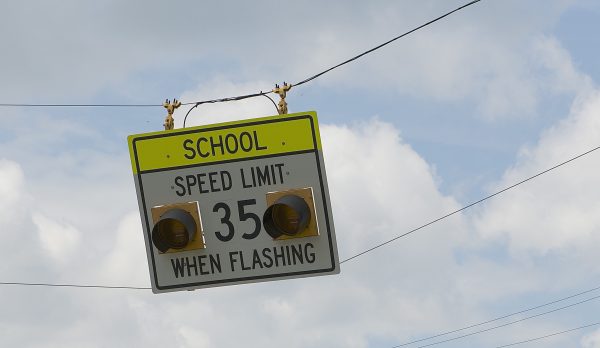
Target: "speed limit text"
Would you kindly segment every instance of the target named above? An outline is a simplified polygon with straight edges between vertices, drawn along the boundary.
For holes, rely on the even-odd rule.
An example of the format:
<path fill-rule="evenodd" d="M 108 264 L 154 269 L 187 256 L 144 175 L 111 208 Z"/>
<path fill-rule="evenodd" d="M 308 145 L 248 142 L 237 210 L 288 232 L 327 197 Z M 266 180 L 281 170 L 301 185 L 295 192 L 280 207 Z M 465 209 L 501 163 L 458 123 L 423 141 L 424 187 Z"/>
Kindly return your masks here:
<path fill-rule="evenodd" d="M 237 185 L 245 189 L 249 188 L 284 184 L 284 163 L 275 163 L 271 164 L 258 166 L 249 166 L 245 168 L 240 168 L 239 172 L 231 172 L 226 170 L 218 171 L 201 172 L 182 176 L 176 176 L 172 188 L 179 197 L 198 193 L 205 194 L 213 192 L 228 191 Z"/>

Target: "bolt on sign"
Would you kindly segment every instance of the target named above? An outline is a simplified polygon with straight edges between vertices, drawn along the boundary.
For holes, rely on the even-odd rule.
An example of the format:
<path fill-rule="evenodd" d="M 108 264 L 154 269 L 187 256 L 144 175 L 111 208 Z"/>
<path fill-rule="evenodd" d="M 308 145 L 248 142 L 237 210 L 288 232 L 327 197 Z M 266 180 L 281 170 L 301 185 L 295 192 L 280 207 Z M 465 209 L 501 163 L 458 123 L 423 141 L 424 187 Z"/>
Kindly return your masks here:
<path fill-rule="evenodd" d="M 306 112 L 128 136 L 129 148 L 142 223 L 153 292 L 157 293 L 282 279 L 286 279 L 339 273 L 339 261 L 316 112 Z"/>

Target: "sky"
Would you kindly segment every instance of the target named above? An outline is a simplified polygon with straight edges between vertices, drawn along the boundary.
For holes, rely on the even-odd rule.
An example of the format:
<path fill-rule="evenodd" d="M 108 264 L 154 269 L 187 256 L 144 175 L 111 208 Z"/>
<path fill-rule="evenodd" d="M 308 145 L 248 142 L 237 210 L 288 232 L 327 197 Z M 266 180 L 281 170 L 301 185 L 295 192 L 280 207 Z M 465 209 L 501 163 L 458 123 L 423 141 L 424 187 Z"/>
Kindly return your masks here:
<path fill-rule="evenodd" d="M 149 290 L 77 288 L 0 285 L 0 345 L 27 347 L 233 347 L 416 347 L 490 328 L 484 332 L 433 346 L 443 347 L 497 347 L 600 322 L 600 289 L 467 331 L 407 345 L 403 344 L 506 315 L 600 287 L 600 200 L 600 152 L 594 151 L 495 197 L 341 265 L 339 275 L 241 285 L 155 295 Z M 345 259 L 592 149 L 600 146 L 600 3 L 592 0 L 485 0 L 289 92 L 289 112 L 317 111 L 340 259 Z M 160 104 L 167 98 L 190 102 L 270 90 L 277 83 L 298 82 L 464 4 L 458 0 L 192 2 L 194 1 L 59 1 L 6 2 L 0 35 L 4 47 L 0 61 L 0 103 Z M 128 135 L 161 130 L 166 111 L 158 107 L 84 108 L 0 107 L 0 282 L 13 282 L 150 287 L 150 281 L 139 211 L 126 139 Z M 188 126 L 275 115 L 275 108 L 265 97 L 198 107 L 189 114 Z M 526 347 L 567 347 L 600 348 L 600 324 L 522 345 Z M 175 126 L 180 129 L 187 109 L 182 107 L 175 112 Z M 493 327 L 538 314 L 533 318 L 499 328 Z"/>

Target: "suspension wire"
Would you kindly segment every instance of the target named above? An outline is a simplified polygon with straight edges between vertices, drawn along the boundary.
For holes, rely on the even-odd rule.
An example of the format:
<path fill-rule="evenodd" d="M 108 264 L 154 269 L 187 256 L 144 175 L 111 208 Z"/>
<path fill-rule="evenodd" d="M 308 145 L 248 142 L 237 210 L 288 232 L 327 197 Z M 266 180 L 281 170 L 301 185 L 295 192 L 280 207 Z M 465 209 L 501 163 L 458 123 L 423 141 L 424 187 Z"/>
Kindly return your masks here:
<path fill-rule="evenodd" d="M 600 295 L 599 295 L 584 300 L 548 311 L 533 315 L 520 319 L 512 321 L 507 323 L 476 331 L 462 335 L 440 341 L 435 342 L 415 347 L 420 348 L 428 347 L 445 343 L 468 337 L 482 333 L 487 332 L 501 328 L 531 319 L 535 318 L 559 311 L 579 305 L 600 298 Z M 396 348 L 401 346 L 395 346 L 391 348 Z"/>
<path fill-rule="evenodd" d="M 377 249 L 404 237 L 456 214 L 496 196 L 501 194 L 518 186 L 569 163 L 600 149 L 600 145 L 590 150 L 571 158 L 552 167 L 529 177 L 514 184 L 467 205 L 459 209 L 453 211 L 443 216 L 428 222 L 420 226 L 374 246 L 352 256 L 340 261 L 340 265 Z"/>
<path fill-rule="evenodd" d="M 402 34 L 388 41 L 370 49 L 358 55 L 347 60 L 310 77 L 295 84 L 292 85 L 298 86 L 311 81 L 337 68 L 354 61 L 395 41 L 434 23 L 454 13 L 481 1 L 482 0 L 474 0 L 459 7 L 436 18 Z"/>
<path fill-rule="evenodd" d="M 585 156 L 599 149 L 599 146 L 573 157 L 554 166 L 531 176 L 521 181 L 496 192 L 481 199 L 445 215 L 420 226 L 403 234 L 397 236 L 359 253 L 340 261 L 341 264 L 359 257 L 386 245 L 415 232 L 440 221 L 489 199 L 529 181 Z M 24 283 L 0 282 L 0 285 L 35 285 L 44 286 L 44 284 L 32 283 Z M 66 286 L 79 287 L 79 285 L 71 284 L 47 284 L 47 286 Z M 88 285 L 80 287 L 103 287 L 105 286 Z M 136 288 L 134 287 L 122 287 L 125 288 Z M 144 290 L 148 288 L 140 288 Z"/>
<path fill-rule="evenodd" d="M 237 101 L 260 96 L 265 96 L 270 93 L 274 93 L 271 91 L 265 92 L 259 91 L 261 92 L 256 93 L 238 96 L 215 99 L 197 102 L 187 103 L 182 103 L 182 105 L 189 105 L 194 104 L 188 111 L 185 116 L 183 124 L 183 128 L 185 128 L 186 121 L 189 114 L 192 110 L 200 105 L 205 104 L 219 103 L 224 102 Z"/>
<path fill-rule="evenodd" d="M 396 346 L 393 348 L 401 347 L 424 341 L 462 331 L 480 326 L 501 320 L 510 317 L 528 312 L 548 306 L 554 304 L 562 302 L 566 300 L 580 296 L 584 294 L 596 291 L 600 289 L 600 286 L 587 290 L 565 297 L 555 300 L 539 305 L 515 312 L 498 317 L 475 324 L 463 327 L 462 328 L 444 332 L 434 335 L 404 343 Z"/>
<path fill-rule="evenodd" d="M 71 284 L 44 283 L 39 283 L 17 282 L 0 282 L 0 285 L 26 286 L 51 287 L 59 287 L 82 288 L 89 288 L 112 289 L 119 289 L 140 290 L 151 290 L 150 287 L 123 286 L 118 286 L 96 285 Z"/>
<path fill-rule="evenodd" d="M 0 103 L 0 107 L 162 107 L 162 104 L 30 104 L 8 103 Z"/>
<path fill-rule="evenodd" d="M 279 109 L 277 103 L 275 103 L 275 101 L 269 96 L 265 94 L 264 96 L 270 100 L 274 106 L 277 112 L 279 113 Z"/>
<path fill-rule="evenodd" d="M 493 348 L 503 348 L 522 344 L 547 338 L 567 333 L 574 331 L 579 330 L 590 327 L 600 325 L 600 321 L 595 323 L 589 324 L 575 328 L 570 329 L 538 337 L 529 339 L 522 341 L 504 345 L 495 347 Z"/>
<path fill-rule="evenodd" d="M 482 0 L 474 0 L 412 29 L 385 42 L 345 61 L 307 78 L 293 85 L 298 86 L 311 81 L 331 71 L 356 60 L 381 48 L 399 39 L 409 35 L 438 21 L 452 14 L 481 1 Z M 162 104 L 32 104 L 10 103 L 0 103 L 0 107 L 162 107 Z M 234 101 L 261 96 L 268 94 L 273 92 L 261 92 L 231 97 L 200 101 L 182 103 L 181 105 L 194 105 L 192 109 L 202 104 Z"/>

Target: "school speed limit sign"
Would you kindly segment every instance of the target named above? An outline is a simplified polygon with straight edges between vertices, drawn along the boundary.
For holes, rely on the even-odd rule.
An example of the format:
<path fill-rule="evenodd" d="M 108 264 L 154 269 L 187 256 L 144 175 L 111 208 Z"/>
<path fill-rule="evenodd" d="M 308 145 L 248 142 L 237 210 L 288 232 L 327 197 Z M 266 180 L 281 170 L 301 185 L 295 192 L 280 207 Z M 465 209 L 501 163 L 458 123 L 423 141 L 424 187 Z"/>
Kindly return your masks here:
<path fill-rule="evenodd" d="M 157 293 L 281 279 L 285 279 L 339 273 L 339 263 L 316 112 L 306 112 L 128 136 L 128 142 L 142 223 L 153 292 Z"/>

